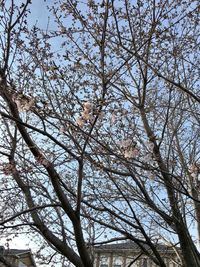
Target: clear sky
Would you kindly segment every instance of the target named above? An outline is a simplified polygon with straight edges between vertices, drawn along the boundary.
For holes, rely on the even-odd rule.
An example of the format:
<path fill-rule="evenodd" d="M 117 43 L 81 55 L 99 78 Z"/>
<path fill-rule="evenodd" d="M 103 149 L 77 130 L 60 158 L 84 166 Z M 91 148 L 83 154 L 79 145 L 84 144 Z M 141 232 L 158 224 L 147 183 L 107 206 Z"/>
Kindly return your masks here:
<path fill-rule="evenodd" d="M 45 30 L 47 26 L 48 22 L 49 24 L 49 29 L 53 29 L 53 25 L 55 25 L 53 22 L 53 18 L 50 18 L 51 13 L 47 10 L 47 6 L 51 4 L 54 1 L 50 0 L 33 0 L 31 5 L 29 5 L 29 6 L 31 13 L 28 17 L 28 21 L 30 25 L 34 25 L 37 20 L 37 26 Z"/>

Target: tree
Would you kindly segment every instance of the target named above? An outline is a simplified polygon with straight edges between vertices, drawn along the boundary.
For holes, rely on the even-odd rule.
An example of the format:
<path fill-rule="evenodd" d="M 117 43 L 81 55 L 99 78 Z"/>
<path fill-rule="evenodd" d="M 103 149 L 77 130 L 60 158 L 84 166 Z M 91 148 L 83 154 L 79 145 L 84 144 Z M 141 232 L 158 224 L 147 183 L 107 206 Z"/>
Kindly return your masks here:
<path fill-rule="evenodd" d="M 101 3 L 91 0 L 86 1 L 60 0 L 48 7 L 53 22 L 53 30 L 48 24 L 45 30 L 39 28 L 36 23 L 33 27 L 27 26 L 31 15 L 31 2 L 27 1 L 18 5 L 13 1 L 7 2 L 1 1 L 1 96 L 1 171 L 2 213 L 1 230 L 28 227 L 33 231 L 40 234 L 53 249 L 77 267 L 89 267 L 94 265 L 90 248 L 99 242 L 108 242 L 114 240 L 133 240 L 159 266 L 166 266 L 156 247 L 156 243 L 161 239 L 167 240 L 175 249 L 180 246 L 182 267 L 200 266 L 200 256 L 195 242 L 200 240 L 199 159 L 199 123 L 200 119 L 198 79 L 199 61 L 198 53 L 199 33 L 198 1 L 150 1 L 106 0 Z"/>

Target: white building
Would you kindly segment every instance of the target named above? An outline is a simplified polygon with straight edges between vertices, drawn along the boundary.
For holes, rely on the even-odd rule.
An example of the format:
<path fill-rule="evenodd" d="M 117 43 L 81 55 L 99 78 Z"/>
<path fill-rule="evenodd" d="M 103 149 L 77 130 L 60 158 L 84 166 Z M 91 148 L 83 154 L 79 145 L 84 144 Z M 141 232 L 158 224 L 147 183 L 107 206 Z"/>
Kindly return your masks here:
<path fill-rule="evenodd" d="M 94 267 L 158 267 L 150 258 L 146 256 L 136 244 L 132 242 L 127 242 L 125 243 L 111 244 L 95 247 L 95 262 Z M 165 245 L 157 244 L 156 247 L 160 253 L 167 267 L 177 267 L 181 266 L 180 261 L 178 255 L 173 248 Z M 148 247 L 146 248 L 150 251 Z"/>
<path fill-rule="evenodd" d="M 13 267 L 36 267 L 36 264 L 32 255 L 31 250 L 13 249 L 6 249 L 2 246 L 0 246 L 0 267 L 12 266 Z"/>

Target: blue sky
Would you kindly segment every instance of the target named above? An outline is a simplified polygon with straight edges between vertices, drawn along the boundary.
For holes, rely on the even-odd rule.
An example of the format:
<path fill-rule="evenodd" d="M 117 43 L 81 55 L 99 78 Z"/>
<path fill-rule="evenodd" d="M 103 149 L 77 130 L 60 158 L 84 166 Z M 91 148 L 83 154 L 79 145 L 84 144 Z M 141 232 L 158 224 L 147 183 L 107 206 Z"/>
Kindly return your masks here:
<path fill-rule="evenodd" d="M 30 11 L 31 9 L 31 14 L 29 14 L 28 19 L 29 23 L 34 24 L 37 20 L 37 26 L 43 28 L 41 29 L 46 29 L 47 24 L 49 19 L 49 24 L 51 30 L 53 27 L 53 19 L 51 16 L 50 21 L 49 18 L 50 16 L 51 15 L 47 9 L 47 5 L 49 4 L 49 5 L 54 1 L 50 0 L 45 1 L 43 0 L 33 0 L 31 5 L 29 5 Z"/>

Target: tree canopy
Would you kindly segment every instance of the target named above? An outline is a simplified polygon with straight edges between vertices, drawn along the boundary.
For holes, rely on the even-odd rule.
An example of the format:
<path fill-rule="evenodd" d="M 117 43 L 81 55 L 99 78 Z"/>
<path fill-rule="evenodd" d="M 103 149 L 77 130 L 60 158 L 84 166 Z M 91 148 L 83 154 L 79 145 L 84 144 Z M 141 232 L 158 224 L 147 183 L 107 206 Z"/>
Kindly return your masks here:
<path fill-rule="evenodd" d="M 68 261 L 77 267 L 93 267 L 93 245 L 102 243 L 120 240 L 133 240 L 158 266 L 167 267 L 156 247 L 157 243 L 164 242 L 173 247 L 179 254 L 182 267 L 200 267 L 200 255 L 198 249 L 200 238 L 200 150 L 199 139 L 200 135 L 199 44 L 199 1 L 163 0 L 106 0 L 100 1 L 58 0 L 46 2 L 49 19 L 47 25 L 40 25 L 40 19 L 34 23 L 31 19 L 33 2 L 29 1 L 2 1 L 0 3 L 0 112 L 1 116 L 0 131 L 1 135 L 0 146 L 0 172 L 1 208 L 0 231 L 8 235 L 15 231 L 29 231 L 35 236 L 39 235 L 51 252 L 44 254 L 42 260 L 55 266 L 58 254 L 62 259 L 63 264 Z"/>

